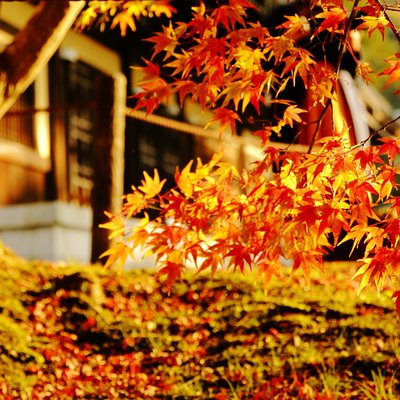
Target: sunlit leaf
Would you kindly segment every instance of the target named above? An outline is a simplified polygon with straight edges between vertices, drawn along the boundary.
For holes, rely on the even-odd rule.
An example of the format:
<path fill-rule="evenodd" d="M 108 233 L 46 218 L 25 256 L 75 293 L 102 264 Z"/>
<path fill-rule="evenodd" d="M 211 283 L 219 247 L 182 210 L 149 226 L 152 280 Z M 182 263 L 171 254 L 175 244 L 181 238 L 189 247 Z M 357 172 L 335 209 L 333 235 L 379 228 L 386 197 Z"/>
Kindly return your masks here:
<path fill-rule="evenodd" d="M 385 30 L 385 28 L 389 26 L 390 23 L 382 12 L 378 17 L 374 16 L 364 16 L 360 18 L 364 21 L 363 22 L 358 29 L 366 28 L 368 32 L 368 35 L 371 36 L 374 31 L 378 29 L 381 34 L 382 38 L 382 40 L 384 40 Z"/>
<path fill-rule="evenodd" d="M 145 171 L 143 172 L 145 180 L 142 180 L 142 185 L 137 188 L 142 191 L 144 194 L 145 198 L 149 199 L 154 197 L 160 193 L 167 179 L 163 179 L 161 182 L 157 169 L 154 169 L 154 178 L 151 178 L 149 174 Z"/>

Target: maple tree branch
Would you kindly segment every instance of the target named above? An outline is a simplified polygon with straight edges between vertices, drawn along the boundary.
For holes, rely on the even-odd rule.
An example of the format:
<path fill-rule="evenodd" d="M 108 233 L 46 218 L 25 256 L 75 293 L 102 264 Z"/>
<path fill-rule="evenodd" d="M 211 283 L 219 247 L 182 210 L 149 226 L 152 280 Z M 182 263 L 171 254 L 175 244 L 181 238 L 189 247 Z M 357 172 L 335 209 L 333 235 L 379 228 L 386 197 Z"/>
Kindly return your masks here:
<path fill-rule="evenodd" d="M 373 133 L 374 135 L 386 130 L 387 128 L 395 123 L 400 120 L 400 114 L 399 116 L 395 118 L 388 122 L 379 129 L 374 131 Z M 399 139 L 397 138 L 396 138 L 397 140 Z M 393 136 L 392 134 L 391 136 Z"/>
<path fill-rule="evenodd" d="M 344 34 L 342 39 L 340 42 L 339 53 L 337 62 L 335 68 L 336 73 L 338 76 L 341 65 L 341 63 L 346 47 L 346 42 L 350 32 L 352 24 L 356 16 L 357 8 L 359 1 L 360 0 L 355 0 L 349 17 L 346 24 Z"/>
<path fill-rule="evenodd" d="M 400 120 L 400 114 L 399 116 L 393 119 L 385 124 L 380 128 L 374 131 L 364 140 L 355 146 L 359 146 L 361 147 L 363 146 L 370 140 L 375 136 L 382 132 L 385 132 L 385 136 L 391 138 L 395 140 L 400 140 L 397 137 L 387 132 L 386 131 L 387 128 L 395 123 Z"/>
<path fill-rule="evenodd" d="M 385 6 L 381 4 L 380 0 L 376 0 L 376 3 L 379 4 L 380 7 L 385 17 L 390 23 L 390 28 L 392 31 L 398 42 L 399 44 L 400 42 L 400 29 L 396 29 L 392 21 L 387 12 L 388 10 L 391 11 L 399 11 L 399 9 L 393 8 L 392 8 L 389 6 Z"/>
<path fill-rule="evenodd" d="M 360 0 L 355 0 L 349 17 L 346 24 L 344 33 L 343 37 L 340 42 L 338 60 L 337 58 L 336 64 L 334 68 L 338 77 L 339 73 L 343 56 L 346 49 L 346 42 L 350 32 L 352 24 L 356 16 L 357 8 Z M 317 136 L 322 124 L 323 119 L 327 111 L 332 104 L 332 100 L 330 97 L 320 115 L 317 126 L 315 130 L 311 139 L 307 153 L 310 154 L 315 143 Z"/>
<path fill-rule="evenodd" d="M 322 110 L 318 120 L 317 126 L 314 132 L 309 145 L 308 149 L 307 154 L 310 154 L 314 145 L 318 134 L 322 125 L 322 122 L 326 113 L 331 105 L 332 105 L 332 100 L 333 99 L 329 98 L 323 110 Z"/>

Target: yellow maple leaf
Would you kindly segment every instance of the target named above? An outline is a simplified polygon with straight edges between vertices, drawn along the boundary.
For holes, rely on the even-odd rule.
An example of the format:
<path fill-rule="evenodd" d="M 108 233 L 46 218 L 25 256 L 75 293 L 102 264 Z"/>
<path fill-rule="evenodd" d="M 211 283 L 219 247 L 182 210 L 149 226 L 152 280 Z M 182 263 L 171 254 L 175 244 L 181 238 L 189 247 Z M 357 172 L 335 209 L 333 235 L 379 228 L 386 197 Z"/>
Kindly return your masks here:
<path fill-rule="evenodd" d="M 150 220 L 148 214 L 144 212 L 144 217 L 140 220 L 139 224 L 132 227 L 130 236 L 128 240 L 133 244 L 133 248 L 140 248 L 145 249 L 148 240 L 150 235 L 148 229 L 150 224 Z M 152 251 L 148 250 L 148 253 L 144 254 L 144 256 L 150 255 Z"/>
<path fill-rule="evenodd" d="M 123 208 L 124 214 L 127 218 L 130 218 L 144 209 L 148 207 L 146 199 L 143 195 L 143 194 L 136 190 L 137 189 L 133 186 L 132 185 L 133 192 L 128 194 L 125 196 L 125 200 Z"/>
<path fill-rule="evenodd" d="M 193 160 L 191 160 L 180 173 L 178 168 L 175 175 L 175 179 L 177 184 L 179 188 L 182 192 L 187 198 L 191 197 L 193 193 L 193 185 L 191 177 L 191 172 L 190 172 L 192 164 L 193 164 Z"/>
<path fill-rule="evenodd" d="M 369 38 L 376 29 L 380 31 L 382 38 L 383 41 L 384 39 L 384 31 L 385 27 L 389 25 L 390 23 L 386 18 L 384 14 L 382 13 L 378 16 L 380 17 L 370 16 L 364 16 L 360 18 L 364 21 L 359 27 L 359 29 L 366 28 L 368 31 Z"/>
<path fill-rule="evenodd" d="M 156 4 L 153 4 L 150 8 L 149 15 L 150 17 L 154 16 L 151 14 L 153 14 L 157 17 L 164 15 L 168 18 L 172 18 L 172 13 L 177 11 L 172 7 L 172 6 L 168 4 L 168 1 L 164 2 L 160 1 Z"/>
<path fill-rule="evenodd" d="M 120 270 L 122 270 L 128 256 L 133 256 L 131 248 L 123 242 L 118 242 L 109 249 L 102 254 L 101 254 L 100 258 L 107 257 L 107 260 L 104 266 L 105 270 L 115 264 L 118 264 Z"/>
<path fill-rule="evenodd" d="M 143 172 L 145 180 L 142 180 L 142 185 L 137 188 L 142 191 L 144 194 L 144 198 L 148 199 L 152 198 L 159 194 L 163 187 L 167 179 L 163 179 L 161 182 L 159 176 L 157 169 L 154 169 L 154 178 L 151 178 L 149 174 L 145 171 Z"/>
<path fill-rule="evenodd" d="M 111 28 L 112 29 L 119 25 L 121 31 L 121 35 L 125 37 L 127 29 L 128 25 L 130 27 L 132 31 L 136 31 L 136 25 L 134 19 L 132 15 L 129 15 L 129 13 L 125 11 L 121 11 L 120 13 L 115 16 L 114 16 Z"/>
<path fill-rule="evenodd" d="M 83 11 L 82 12 L 78 20 L 77 25 L 78 25 L 80 29 L 84 29 L 86 27 L 91 25 L 92 21 L 96 19 L 97 17 L 97 11 L 90 7 Z"/>
<path fill-rule="evenodd" d="M 266 59 L 264 55 L 260 49 L 253 49 L 247 46 L 243 46 L 236 52 L 236 62 L 239 67 L 250 71 L 261 70 L 261 61 Z"/>
<path fill-rule="evenodd" d="M 386 180 L 386 182 L 382 184 L 380 191 L 380 194 L 382 198 L 386 198 L 390 196 L 392 192 L 393 188 L 393 186 L 390 180 Z"/>
<path fill-rule="evenodd" d="M 296 190 L 297 186 L 297 179 L 296 175 L 293 171 L 293 162 L 290 160 L 288 160 L 288 163 L 281 168 L 281 174 L 280 176 L 282 184 L 294 191 Z"/>
<path fill-rule="evenodd" d="M 99 225 L 100 228 L 107 229 L 111 231 L 109 235 L 109 239 L 112 239 L 119 236 L 121 237 L 124 235 L 125 229 L 125 224 L 123 218 L 120 216 L 115 216 L 109 212 L 105 211 L 105 215 L 110 219 L 110 221 Z"/>
<path fill-rule="evenodd" d="M 352 277 L 352 279 L 354 279 L 359 276 L 363 277 L 362 278 L 357 291 L 357 295 L 359 295 L 364 288 L 369 284 L 371 277 L 372 271 L 373 271 L 371 267 L 370 266 L 372 259 L 373 258 L 365 258 L 361 261 L 364 263 L 356 272 Z"/>

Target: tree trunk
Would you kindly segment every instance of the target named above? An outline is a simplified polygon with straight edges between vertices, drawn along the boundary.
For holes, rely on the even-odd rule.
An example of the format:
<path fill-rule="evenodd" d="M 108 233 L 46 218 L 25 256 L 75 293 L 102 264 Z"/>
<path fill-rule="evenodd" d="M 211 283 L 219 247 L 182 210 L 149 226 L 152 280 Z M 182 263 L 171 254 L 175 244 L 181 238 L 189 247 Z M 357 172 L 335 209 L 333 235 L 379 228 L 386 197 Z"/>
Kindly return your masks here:
<path fill-rule="evenodd" d="M 17 33 L 12 43 L 8 45 L 0 56 L 0 119 L 7 112 L 17 99 L 35 79 L 39 72 L 59 47 L 62 41 L 74 22 L 79 13 L 85 5 L 85 1 L 44 1 L 39 4 L 36 11 L 24 28 Z"/>

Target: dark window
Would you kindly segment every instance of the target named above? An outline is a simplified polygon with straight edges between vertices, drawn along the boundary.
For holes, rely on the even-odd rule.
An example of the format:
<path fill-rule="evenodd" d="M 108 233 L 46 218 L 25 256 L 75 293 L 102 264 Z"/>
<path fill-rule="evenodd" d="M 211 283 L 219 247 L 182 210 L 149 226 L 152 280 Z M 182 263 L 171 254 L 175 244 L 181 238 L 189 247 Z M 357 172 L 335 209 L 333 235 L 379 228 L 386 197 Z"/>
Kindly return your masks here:
<path fill-rule="evenodd" d="M 96 84 L 99 73 L 97 70 L 81 62 L 74 62 L 64 61 L 65 65 L 67 83 L 66 100 L 68 109 L 66 122 L 67 140 L 67 160 L 69 179 L 69 190 L 70 200 L 79 202 L 81 204 L 86 204 L 90 203 L 90 197 L 93 184 L 93 143 L 96 119 L 95 111 L 96 89 Z"/>
<path fill-rule="evenodd" d="M 155 125 L 132 119 L 128 119 L 127 122 L 125 154 L 125 192 L 131 191 L 131 185 L 137 186 L 143 178 L 143 171 L 146 170 L 152 177 L 154 167 L 158 170 L 161 178 L 167 178 L 166 189 L 174 185 L 174 175 L 177 167 L 183 168 L 193 156 L 193 139 L 190 135 L 168 128 Z"/>

